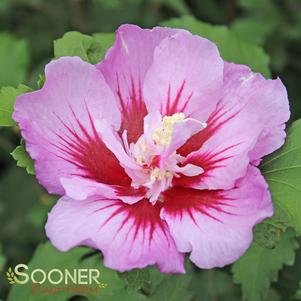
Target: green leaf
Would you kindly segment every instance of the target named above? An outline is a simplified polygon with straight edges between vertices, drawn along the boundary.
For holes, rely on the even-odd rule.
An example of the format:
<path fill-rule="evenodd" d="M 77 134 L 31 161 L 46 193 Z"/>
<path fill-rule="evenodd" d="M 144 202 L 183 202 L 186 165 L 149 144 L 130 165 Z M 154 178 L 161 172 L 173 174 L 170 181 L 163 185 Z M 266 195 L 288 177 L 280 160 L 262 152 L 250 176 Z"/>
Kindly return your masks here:
<path fill-rule="evenodd" d="M 191 280 L 191 276 L 187 275 L 173 275 L 175 276 L 168 277 L 162 280 L 159 284 L 154 292 L 149 298 L 150 301 L 190 301 L 193 295 L 191 290 L 189 286 Z"/>
<path fill-rule="evenodd" d="M 27 42 L 22 39 L 18 39 L 8 34 L 2 33 L 0 35 L 0 70 L 3 70 L 0 73 L 0 86 L 6 86 L 10 85 L 15 86 L 24 81 L 26 76 L 29 60 L 29 55 Z"/>
<path fill-rule="evenodd" d="M 275 247 L 280 240 L 283 234 L 287 229 L 288 227 L 292 226 L 286 213 L 281 209 L 274 205 L 274 213 L 273 217 L 265 220 L 261 223 L 255 226 L 254 231 L 254 241 L 261 246 L 272 249 Z"/>
<path fill-rule="evenodd" d="M 75 31 L 65 33 L 63 37 L 54 41 L 54 55 L 56 59 L 63 56 L 78 56 L 84 60 L 95 64 L 99 62 L 103 58 L 106 51 L 113 43 L 114 39 L 114 34 L 108 33 L 97 33 L 92 36 L 86 35 Z"/>
<path fill-rule="evenodd" d="M 3 270 L 4 266 L 6 262 L 6 258 L 3 253 L 2 247 L 0 244 L 0 274 Z"/>
<path fill-rule="evenodd" d="M 91 268 L 100 270 L 100 282 L 107 284 L 107 287 L 101 288 L 97 295 L 97 300 L 110 300 L 115 295 L 115 291 L 121 290 L 124 286 L 123 282 L 115 271 L 105 268 L 102 264 L 101 258 L 98 254 L 89 256 L 89 252 L 92 252 L 87 248 L 81 247 L 73 249 L 66 253 L 57 251 L 50 243 L 46 243 L 39 246 L 35 252 L 28 266 L 29 266 L 28 272 L 38 268 L 43 269 L 46 273 L 53 269 L 59 269 L 63 271 L 67 269 L 72 272 L 75 269 L 87 269 Z M 21 285 L 15 285 L 11 290 L 9 294 L 8 301 L 21 301 L 19 300 L 36 301 L 41 300 L 46 301 L 50 301 L 54 300 L 54 295 L 35 293 L 37 294 L 31 294 L 32 286 L 31 282 Z M 66 301 L 74 295 L 85 295 L 84 293 L 61 291 L 55 295 L 55 301 Z M 65 287 L 65 283 L 53 285 L 47 280 L 42 286 L 48 286 L 49 288 L 60 287 Z M 89 300 L 95 300 L 95 294 L 87 293 Z M 96 287 L 94 283 L 91 287 Z M 125 289 L 122 290 L 126 293 Z"/>
<path fill-rule="evenodd" d="M 88 55 L 89 59 L 92 64 L 96 64 L 97 63 L 104 58 L 106 51 L 113 45 L 115 38 L 115 34 L 113 33 L 96 33 L 92 35 L 93 41 L 92 45 L 88 51 Z"/>
<path fill-rule="evenodd" d="M 130 290 L 139 290 L 141 289 L 150 282 L 150 274 L 148 269 L 136 269 L 128 272 L 120 273 L 120 277 L 125 281 L 126 287 Z"/>
<path fill-rule="evenodd" d="M 148 268 L 132 270 L 132 271 L 118 274 L 124 281 L 128 296 L 132 298 L 131 300 L 144 300 L 148 295 L 147 300 L 155 300 L 153 301 L 162 300 L 169 300 L 173 301 L 180 300 L 190 300 L 192 294 L 190 291 L 189 284 L 191 280 L 191 276 L 183 275 L 171 275 L 160 273 L 157 268 L 153 267 L 148 267 Z M 177 284 L 181 283 L 181 285 Z"/>
<path fill-rule="evenodd" d="M 111 301 L 148 301 L 149 299 L 144 295 L 138 292 L 134 291 L 127 291 L 124 289 L 118 289 L 120 290 L 116 290 L 113 296 L 106 300 Z M 99 299 L 99 301 L 102 301 L 102 299 Z M 155 300 L 158 301 L 160 300 Z"/>
<path fill-rule="evenodd" d="M 54 54 L 55 58 L 58 58 L 64 56 L 78 56 L 84 60 L 89 61 L 88 57 L 87 52 L 91 45 L 93 40 L 90 36 L 80 33 L 81 32 L 71 31 L 73 32 L 68 32 L 63 35 L 63 37 L 54 41 Z"/>
<path fill-rule="evenodd" d="M 245 64 L 251 67 L 253 71 L 261 73 L 267 77 L 270 76 L 268 65 L 269 63 L 269 59 L 266 53 L 259 46 L 240 40 L 236 34 L 224 26 L 215 26 L 201 22 L 190 16 L 185 16 L 185 17 L 174 19 L 160 23 L 164 26 L 180 28 L 183 28 L 188 30 L 195 34 L 202 36 L 212 41 L 217 45 L 224 60 L 241 64 Z"/>
<path fill-rule="evenodd" d="M 38 77 L 37 85 L 38 89 L 41 89 L 44 85 L 46 79 L 44 74 L 39 74 L 39 79 Z"/>
<path fill-rule="evenodd" d="M 247 18 L 243 17 L 245 18 L 238 19 L 231 25 L 231 29 L 239 38 L 240 39 L 251 43 L 256 44 L 262 45 L 267 35 L 271 33 L 273 30 L 273 24 L 264 20 L 255 17 Z"/>
<path fill-rule="evenodd" d="M 209 270 L 202 270 L 197 272 L 193 275 L 190 287 L 192 292 L 195 297 L 193 300 L 205 300 L 203 301 L 212 300 L 223 300 L 240 301 L 240 292 L 237 286 L 234 285 L 231 276 L 225 272 L 220 270 L 214 269 Z"/>
<path fill-rule="evenodd" d="M 243 300 L 250 301 L 258 301 L 265 300 L 269 291 L 271 282 L 278 280 L 278 273 L 284 265 L 291 265 L 294 263 L 295 255 L 295 251 L 298 246 L 295 236 L 294 231 L 288 231 L 282 235 L 281 239 L 274 249 L 268 249 L 257 244 L 258 243 L 253 243 L 245 255 L 233 264 L 232 269 L 234 276 L 234 282 L 242 285 Z"/>
<path fill-rule="evenodd" d="M 35 174 L 34 166 L 34 162 L 29 155 L 25 149 L 23 140 L 22 140 L 20 145 L 11 153 L 12 157 L 17 161 L 17 166 L 21 167 L 26 169 L 27 173 L 33 175 Z"/>
<path fill-rule="evenodd" d="M 15 100 L 17 96 L 25 93 L 30 91 L 32 90 L 28 87 L 24 85 L 19 85 L 18 88 L 8 87 L 2 87 L 1 91 L 0 92 L 0 126 L 13 126 L 16 124 L 12 119 L 11 117 L 14 109 L 14 106 Z"/>
<path fill-rule="evenodd" d="M 262 172 L 266 180 L 268 181 L 270 190 L 272 194 L 274 204 L 287 215 L 289 221 L 293 226 L 298 234 L 301 235 L 301 158 L 301 119 L 297 120 L 289 128 L 287 132 L 287 138 L 286 142 L 282 148 L 266 158 L 261 166 Z"/>

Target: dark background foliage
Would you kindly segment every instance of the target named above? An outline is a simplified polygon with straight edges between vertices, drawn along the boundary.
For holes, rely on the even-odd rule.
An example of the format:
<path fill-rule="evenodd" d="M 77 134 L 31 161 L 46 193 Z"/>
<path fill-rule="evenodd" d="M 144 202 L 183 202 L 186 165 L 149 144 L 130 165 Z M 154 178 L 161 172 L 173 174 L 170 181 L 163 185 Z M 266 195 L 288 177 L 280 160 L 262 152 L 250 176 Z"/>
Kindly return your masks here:
<path fill-rule="evenodd" d="M 185 15 L 191 15 L 198 19 L 209 23 L 229 26 L 240 39 L 262 46 L 270 57 L 270 66 L 273 77 L 278 76 L 283 80 L 288 90 L 292 111 L 292 120 L 301 118 L 301 86 L 300 82 L 301 70 L 301 2 L 296 0 L 101 0 L 0 0 L 0 87 L 10 85 L 15 86 L 22 82 L 34 88 L 45 65 L 53 56 L 53 41 L 68 31 L 75 30 L 89 34 L 96 32 L 113 32 L 121 23 L 134 23 L 144 27 L 152 27 L 164 20 Z M 46 240 L 43 227 L 47 214 L 55 200 L 44 192 L 42 188 L 37 185 L 34 177 L 28 176 L 24 170 L 17 167 L 10 154 L 20 140 L 17 128 L 0 128 L 0 273 L 4 274 L 5 267 L 28 261 L 39 243 Z M 297 290 L 301 271 L 298 267 L 301 262 L 301 255 L 297 254 L 296 266 L 281 271 L 280 280 L 273 288 L 271 300 L 286 300 Z M 220 290 L 225 293 L 226 298 L 228 290 L 235 291 L 238 287 L 233 287 L 230 280 L 217 272 L 201 274 L 200 280 L 207 284 L 202 301 L 233 300 L 234 299 L 220 299 L 214 290 Z M 0 299 L 6 299 L 8 287 L 5 279 L 0 274 Z M 229 288 L 217 288 L 215 280 L 226 287 L 230 281 Z"/>

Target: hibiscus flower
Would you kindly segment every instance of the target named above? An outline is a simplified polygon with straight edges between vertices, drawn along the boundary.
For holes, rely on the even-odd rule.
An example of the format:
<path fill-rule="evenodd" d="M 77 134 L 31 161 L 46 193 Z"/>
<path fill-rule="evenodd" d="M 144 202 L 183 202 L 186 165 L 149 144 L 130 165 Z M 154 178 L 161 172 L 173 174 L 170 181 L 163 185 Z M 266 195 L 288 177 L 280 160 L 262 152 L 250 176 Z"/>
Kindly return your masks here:
<path fill-rule="evenodd" d="M 155 264 L 164 273 L 184 273 L 184 253 L 190 253 L 190 259 L 200 268 L 221 267 L 238 259 L 247 249 L 252 241 L 252 227 L 274 213 L 268 186 L 258 168 L 261 158 L 279 148 L 285 140 L 285 123 L 290 116 L 286 89 L 280 80 L 266 80 L 262 75 L 252 72 L 248 67 L 223 61 L 215 44 L 208 40 L 183 30 L 157 27 L 151 30 L 123 24 L 117 31 L 115 43 L 100 63 L 92 65 L 76 57 L 63 57 L 48 64 L 45 71 L 46 80 L 42 89 L 19 96 L 16 101 L 13 117 L 19 124 L 30 156 L 34 159 L 37 180 L 50 192 L 62 196 L 49 214 L 45 232 L 53 245 L 63 252 L 82 244 L 102 251 L 106 267 L 123 271 Z"/>

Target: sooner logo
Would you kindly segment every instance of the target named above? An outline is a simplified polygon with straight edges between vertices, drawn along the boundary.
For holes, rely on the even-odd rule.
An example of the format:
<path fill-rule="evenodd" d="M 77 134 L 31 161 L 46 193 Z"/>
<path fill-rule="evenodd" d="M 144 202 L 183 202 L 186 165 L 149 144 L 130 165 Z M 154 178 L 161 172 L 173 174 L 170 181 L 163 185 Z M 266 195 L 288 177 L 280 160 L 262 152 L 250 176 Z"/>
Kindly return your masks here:
<path fill-rule="evenodd" d="M 70 270 L 66 269 L 62 270 L 57 268 L 52 269 L 48 271 L 44 271 L 43 269 L 37 268 L 30 271 L 28 266 L 24 264 L 19 264 L 13 269 L 9 268 L 6 274 L 9 284 L 25 284 L 29 282 L 34 283 L 43 284 L 47 282 L 54 285 L 63 284 L 70 285 L 68 284 L 87 285 L 104 285 L 100 281 L 100 274 L 99 270 L 95 269 L 76 269 Z"/>

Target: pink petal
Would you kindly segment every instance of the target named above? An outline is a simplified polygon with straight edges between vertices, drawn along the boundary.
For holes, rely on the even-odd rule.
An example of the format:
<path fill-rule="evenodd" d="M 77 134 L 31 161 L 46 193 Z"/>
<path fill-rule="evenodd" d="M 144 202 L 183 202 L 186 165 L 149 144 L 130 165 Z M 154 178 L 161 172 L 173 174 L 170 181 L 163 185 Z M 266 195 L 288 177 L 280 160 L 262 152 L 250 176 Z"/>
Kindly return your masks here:
<path fill-rule="evenodd" d="M 107 267 L 123 271 L 129 270 L 135 268 L 141 268 L 151 265 L 156 264 L 162 272 L 171 273 L 185 273 L 183 264 L 184 256 L 178 252 L 168 230 L 166 223 L 159 218 L 160 207 L 151 205 L 148 200 L 141 201 L 133 205 L 129 205 L 117 200 L 103 200 L 94 198 L 86 201 L 77 202 L 64 196 L 53 209 L 49 215 L 46 227 L 46 231 L 47 235 L 55 247 L 62 251 L 66 251 L 78 245 L 85 245 L 92 246 L 102 251 L 104 255 L 104 263 Z"/>
<path fill-rule="evenodd" d="M 100 183 L 95 182 L 95 181 L 79 177 L 73 177 L 65 178 L 60 179 L 61 183 L 65 190 L 65 194 L 69 197 L 75 200 L 84 200 L 91 196 L 95 195 L 95 194 L 99 195 L 103 197 L 110 198 L 116 197 L 115 191 L 112 186 Z"/>
<path fill-rule="evenodd" d="M 182 167 L 177 167 L 177 168 L 173 170 L 178 173 L 181 173 L 187 176 L 196 176 L 204 172 L 204 170 L 202 168 L 195 165 L 189 164 L 186 165 Z"/>
<path fill-rule="evenodd" d="M 143 188 L 136 189 L 130 186 L 108 185 L 100 183 L 95 182 L 95 181 L 78 177 L 71 177 L 69 178 L 61 178 L 61 183 L 65 190 L 65 195 L 75 200 L 84 200 L 94 195 L 100 196 L 104 198 L 110 198 L 122 200 L 124 203 L 132 204 L 144 198 L 146 194 L 146 190 Z"/>
<path fill-rule="evenodd" d="M 144 137 L 147 144 L 148 145 L 153 145 L 154 142 L 153 141 L 152 135 L 155 129 L 160 128 L 162 125 L 162 115 L 158 112 L 160 111 L 154 111 L 145 116 L 144 121 Z"/>
<path fill-rule="evenodd" d="M 249 167 L 246 177 L 239 181 L 234 189 L 226 191 L 192 190 L 194 189 L 176 187 L 164 193 L 164 206 L 161 213 L 162 218 L 166 221 L 175 240 L 178 250 L 182 252 L 191 252 L 190 258 L 199 268 L 207 268 L 222 267 L 238 259 L 247 249 L 252 241 L 252 227 L 273 214 L 273 210 L 270 196 L 267 185 L 257 168 L 253 167 Z"/>
<path fill-rule="evenodd" d="M 128 154 L 127 154 L 120 138 L 111 126 L 104 120 L 97 120 L 95 123 L 95 127 L 96 129 L 100 134 L 104 143 L 111 152 L 115 154 L 116 158 L 118 158 L 120 164 L 126 168 L 128 168 L 138 170 L 141 168 L 132 157 Z"/>
<path fill-rule="evenodd" d="M 177 151 L 183 144 L 187 142 L 187 140 L 193 136 L 197 133 L 203 130 L 206 126 L 207 125 L 195 119 L 188 118 L 188 119 L 176 123 L 174 126 L 171 142 L 164 153 L 164 156 L 168 157 L 169 156 L 175 151 Z"/>
<path fill-rule="evenodd" d="M 267 80 L 259 74 L 253 74 L 248 67 L 234 64 L 226 63 L 224 72 L 225 84 L 225 93 L 230 94 L 238 94 L 243 99 L 251 103 L 255 107 L 257 108 L 260 118 L 264 125 L 259 138 L 250 155 L 251 160 L 258 163 L 262 157 L 276 150 L 284 143 L 285 135 L 285 122 L 287 122 L 290 116 L 288 97 L 286 89 L 280 79 L 272 80 Z"/>
<path fill-rule="evenodd" d="M 145 99 L 148 111 L 159 111 L 164 115 L 171 115 L 177 112 L 184 112 L 187 117 L 192 117 L 205 122 L 215 107 L 217 102 L 222 95 L 223 73 L 223 62 L 220 56 L 217 48 L 213 43 L 206 39 L 193 35 L 188 32 L 182 32 L 167 38 L 163 40 L 155 50 L 153 63 L 148 71 L 143 88 L 143 92 Z"/>
<path fill-rule="evenodd" d="M 47 64 L 45 72 L 46 80 L 44 87 L 40 90 L 19 96 L 16 101 L 13 117 L 19 124 L 26 143 L 26 148 L 35 162 L 35 167 L 38 180 L 50 193 L 63 194 L 64 190 L 60 182 L 60 178 L 74 176 L 80 176 L 107 184 L 130 184 L 130 179 L 119 165 L 118 161 L 102 142 L 95 130 L 94 119 L 104 119 L 116 129 L 120 127 L 120 113 L 115 102 L 114 96 L 104 80 L 102 74 L 93 66 L 76 57 L 65 57 Z M 103 168 L 103 162 L 106 162 L 106 169 Z"/>
<path fill-rule="evenodd" d="M 222 100 L 218 103 L 216 110 L 212 113 L 207 122 L 207 127 L 189 139 L 179 150 L 179 154 L 188 158 L 183 162 L 183 166 L 188 163 L 199 166 L 204 169 L 204 173 L 196 177 L 184 177 L 175 180 L 175 185 L 186 186 L 198 189 L 229 189 L 233 187 L 236 180 L 244 176 L 250 161 L 249 155 L 257 141 L 264 126 L 263 122 L 256 106 L 249 102 L 242 101 L 240 95 L 232 94 L 224 96 Z"/>
<path fill-rule="evenodd" d="M 232 187 L 236 179 L 243 177 L 250 160 L 257 165 L 260 161 L 261 157 L 273 151 L 282 145 L 285 137 L 284 124 L 290 116 L 286 91 L 280 80 L 265 80 L 261 75 L 252 73 L 248 67 L 227 63 L 225 67 L 225 81 L 223 98 L 219 103 L 216 110 L 209 118 L 207 128 L 195 135 L 182 146 L 178 153 L 184 156 L 188 155 L 187 163 L 198 165 L 206 171 L 196 178 L 183 178 L 176 181 L 176 184 L 197 188 L 220 189 L 228 189 Z"/>
<path fill-rule="evenodd" d="M 122 120 L 121 133 L 127 128 L 129 142 L 136 142 L 143 132 L 143 118 L 147 113 L 144 101 L 144 96 L 141 89 L 143 84 L 146 73 L 152 63 L 154 49 L 164 38 L 172 35 L 178 32 L 182 32 L 182 30 L 163 28 L 158 27 L 151 30 L 147 29 L 142 29 L 134 25 L 122 25 L 117 31 L 116 36 L 116 40 L 113 46 L 108 52 L 104 60 L 100 62 L 97 66 L 102 72 L 106 80 L 119 100 L 119 106 L 122 113 Z"/>

